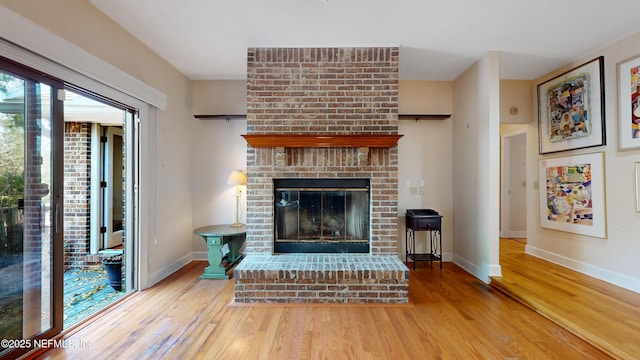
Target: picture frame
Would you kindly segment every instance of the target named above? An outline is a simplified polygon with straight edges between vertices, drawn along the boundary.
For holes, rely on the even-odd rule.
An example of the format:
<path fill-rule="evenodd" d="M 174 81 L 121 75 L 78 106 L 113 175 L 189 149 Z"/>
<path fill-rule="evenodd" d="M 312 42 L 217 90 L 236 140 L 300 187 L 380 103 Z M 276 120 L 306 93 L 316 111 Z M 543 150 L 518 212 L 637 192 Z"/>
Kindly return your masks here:
<path fill-rule="evenodd" d="M 547 154 L 562 151 L 606 145 L 605 126 L 604 77 L 604 57 L 600 56 L 549 80 L 537 86 L 538 114 L 539 154 Z"/>
<path fill-rule="evenodd" d="M 640 212 L 640 162 L 636 162 L 635 165 L 635 177 L 636 207 L 636 212 Z"/>
<path fill-rule="evenodd" d="M 640 149 L 640 55 L 620 62 L 617 67 L 618 83 L 619 122 L 618 126 L 619 144 L 618 148 L 621 150 Z"/>
<path fill-rule="evenodd" d="M 539 160 L 540 207 L 540 226 L 544 228 L 602 238 L 606 238 L 606 216 L 605 195 L 604 152 L 545 159 Z"/>

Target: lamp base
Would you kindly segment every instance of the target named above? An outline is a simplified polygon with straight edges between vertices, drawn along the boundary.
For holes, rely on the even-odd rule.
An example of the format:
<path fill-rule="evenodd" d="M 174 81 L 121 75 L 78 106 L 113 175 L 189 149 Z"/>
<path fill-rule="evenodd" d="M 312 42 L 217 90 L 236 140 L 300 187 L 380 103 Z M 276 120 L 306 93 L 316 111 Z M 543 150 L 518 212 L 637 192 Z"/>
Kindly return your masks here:
<path fill-rule="evenodd" d="M 239 222 L 235 222 L 237 223 L 231 224 L 231 227 L 241 227 L 245 225 L 246 224 Z"/>

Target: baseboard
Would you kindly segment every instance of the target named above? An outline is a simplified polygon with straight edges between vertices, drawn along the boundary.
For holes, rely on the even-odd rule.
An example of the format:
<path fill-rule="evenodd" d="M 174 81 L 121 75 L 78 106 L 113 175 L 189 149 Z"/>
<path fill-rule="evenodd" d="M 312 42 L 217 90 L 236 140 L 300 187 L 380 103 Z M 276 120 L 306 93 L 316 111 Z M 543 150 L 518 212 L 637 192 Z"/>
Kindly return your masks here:
<path fill-rule="evenodd" d="M 501 266 L 499 265 L 489 265 L 489 277 L 498 276 L 502 276 Z"/>
<path fill-rule="evenodd" d="M 488 272 L 483 271 L 482 268 L 471 262 L 466 259 L 456 255 L 453 255 L 453 262 L 460 267 L 482 281 L 488 284 L 490 281 Z"/>
<path fill-rule="evenodd" d="M 148 287 L 152 286 L 164 279 L 189 263 L 194 260 L 200 260 L 198 259 L 194 259 L 194 253 L 192 252 L 178 259 L 172 263 L 152 273 L 148 273 Z M 205 257 L 206 260 L 206 254 Z"/>
<path fill-rule="evenodd" d="M 610 283 L 635 292 L 640 293 L 640 280 L 632 278 L 628 276 L 614 272 L 595 266 L 541 249 L 529 245 L 525 245 L 525 253 L 579 272 Z"/>
<path fill-rule="evenodd" d="M 199 251 L 195 252 L 192 252 L 192 261 L 208 261 L 208 252 L 206 251 Z"/>
<path fill-rule="evenodd" d="M 527 236 L 527 232 L 525 231 L 511 231 L 509 232 L 508 233 L 508 238 L 516 239 L 520 239 L 528 237 Z"/>

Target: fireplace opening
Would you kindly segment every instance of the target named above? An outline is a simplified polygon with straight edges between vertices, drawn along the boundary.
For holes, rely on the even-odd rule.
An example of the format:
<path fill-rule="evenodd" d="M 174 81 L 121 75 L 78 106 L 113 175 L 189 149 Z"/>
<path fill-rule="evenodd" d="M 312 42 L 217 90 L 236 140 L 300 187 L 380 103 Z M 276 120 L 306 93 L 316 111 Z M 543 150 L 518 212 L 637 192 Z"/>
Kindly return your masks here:
<path fill-rule="evenodd" d="M 370 179 L 351 178 L 347 179 L 308 179 L 288 178 L 286 179 L 274 179 L 274 253 L 368 253 L 370 235 Z"/>

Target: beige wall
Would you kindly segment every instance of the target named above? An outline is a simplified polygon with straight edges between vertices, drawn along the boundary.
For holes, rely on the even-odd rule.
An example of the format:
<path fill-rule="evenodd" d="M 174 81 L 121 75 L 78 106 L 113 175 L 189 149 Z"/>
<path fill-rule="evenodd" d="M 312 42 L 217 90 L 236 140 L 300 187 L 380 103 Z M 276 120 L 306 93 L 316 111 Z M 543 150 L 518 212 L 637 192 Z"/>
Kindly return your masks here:
<path fill-rule="evenodd" d="M 499 215 L 499 176 L 500 172 L 499 139 L 499 58 L 497 53 L 490 53 L 471 67 L 455 80 L 453 89 L 454 99 L 454 111 L 452 139 L 453 153 L 453 211 L 455 215 L 453 225 L 454 262 L 485 282 L 489 282 L 489 276 L 501 275 L 498 261 Z"/>
<path fill-rule="evenodd" d="M 528 80 L 500 80 L 500 123 L 519 124 L 526 124 L 531 123 L 533 118 L 532 113 L 532 106 L 531 102 L 532 90 L 532 82 Z M 510 109 L 517 108 L 517 114 L 512 114 Z"/>
<path fill-rule="evenodd" d="M 451 114 L 453 107 L 453 82 L 447 81 L 429 81 L 399 80 L 398 100 L 399 114 L 417 114 L 422 115 L 445 114 Z"/>
<path fill-rule="evenodd" d="M 193 119 L 192 144 L 192 188 L 193 228 L 205 225 L 231 223 L 235 222 L 235 188 L 225 183 L 231 171 L 239 169 L 246 171 L 246 160 L 247 146 L 241 135 L 246 134 L 247 124 L 246 119 L 225 120 L 207 119 Z M 192 110 L 194 115 L 246 115 L 246 80 L 224 80 L 210 81 L 198 80 L 192 82 Z M 206 259 L 207 248 L 204 241 L 200 236 L 192 235 L 192 246 L 197 258 Z M 240 213 L 242 222 L 246 222 L 246 193 L 240 197 Z"/>
<path fill-rule="evenodd" d="M 193 119 L 192 165 L 192 186 L 191 198 L 193 209 L 193 228 L 214 224 L 229 224 L 235 222 L 235 187 L 226 183 L 231 171 L 240 169 L 246 172 L 246 156 L 247 148 L 246 143 L 240 135 L 246 133 L 246 120 L 203 120 Z M 204 241 L 200 236 L 192 235 L 192 247 L 200 259 L 206 259 L 206 253 L 207 249 Z M 246 223 L 246 193 L 240 199 L 241 221 Z"/>
<path fill-rule="evenodd" d="M 443 260 L 452 261 L 453 239 L 452 227 L 453 221 L 452 194 L 453 190 L 452 179 L 452 150 L 451 139 L 453 119 L 444 120 L 399 120 L 399 133 L 404 135 L 398 143 L 398 180 L 399 190 L 398 194 L 399 230 L 398 254 L 403 261 L 406 253 L 405 238 L 405 220 L 404 215 L 407 209 L 435 209 L 442 217 Z M 429 248 L 426 239 L 426 232 L 417 232 L 416 252 L 428 252 Z M 420 191 L 421 181 L 424 185 L 424 190 Z M 417 193 L 412 193 L 411 188 L 416 189 Z"/>
<path fill-rule="evenodd" d="M 539 84 L 575 67 L 602 55 L 605 59 L 604 66 L 605 117 L 607 146 L 568 151 L 544 156 L 538 155 L 537 126 L 532 126 L 528 138 L 528 162 L 527 183 L 534 185 L 528 187 L 528 208 L 533 210 L 527 213 L 528 243 L 525 251 L 633 290 L 640 293 L 640 269 L 637 265 L 637 256 L 640 252 L 640 214 L 635 209 L 634 177 L 633 173 L 634 163 L 640 160 L 640 150 L 619 151 L 618 127 L 617 63 L 637 55 L 640 42 L 640 33 L 636 33 L 611 45 L 541 77 L 535 80 L 532 84 Z M 546 229 L 539 227 L 539 197 L 538 180 L 538 160 L 548 158 L 596 152 L 604 152 L 605 162 L 605 183 L 607 238 L 605 239 Z M 536 104 L 535 86 L 532 85 L 532 104 Z M 537 111 L 534 107 L 534 119 L 537 119 Z"/>
<path fill-rule="evenodd" d="M 398 254 L 403 261 L 406 253 L 405 224 L 404 215 L 407 209 L 433 209 L 443 216 L 442 225 L 443 257 L 445 261 L 451 261 L 453 244 L 452 223 L 452 152 L 451 139 L 453 119 L 449 118 L 444 120 L 399 120 L 399 133 L 404 135 L 398 143 L 398 177 L 399 191 L 398 195 L 399 229 Z M 399 114 L 453 114 L 453 82 L 445 81 L 420 81 L 400 80 L 399 85 Z M 425 233 L 417 232 L 416 252 L 426 252 L 428 248 Z M 411 188 L 417 188 L 417 194 L 411 192 Z M 424 184 L 424 191 L 420 189 L 420 184 Z"/>
<path fill-rule="evenodd" d="M 247 146 L 241 135 L 246 133 L 247 120 L 192 119 L 193 126 L 192 153 L 192 184 L 193 228 L 212 224 L 235 223 L 235 206 L 234 187 L 225 184 L 231 171 L 239 169 L 246 171 L 246 160 Z M 246 80 L 227 80 L 205 81 L 192 81 L 192 109 L 194 115 L 246 115 Z M 206 259 L 207 248 L 202 237 L 192 235 L 192 247 L 198 258 Z M 246 193 L 240 199 L 241 221 L 246 222 Z"/>
<path fill-rule="evenodd" d="M 246 115 L 247 88 L 246 81 L 242 80 L 223 80 L 209 81 L 197 80 L 192 82 L 192 107 L 194 115 Z"/>

